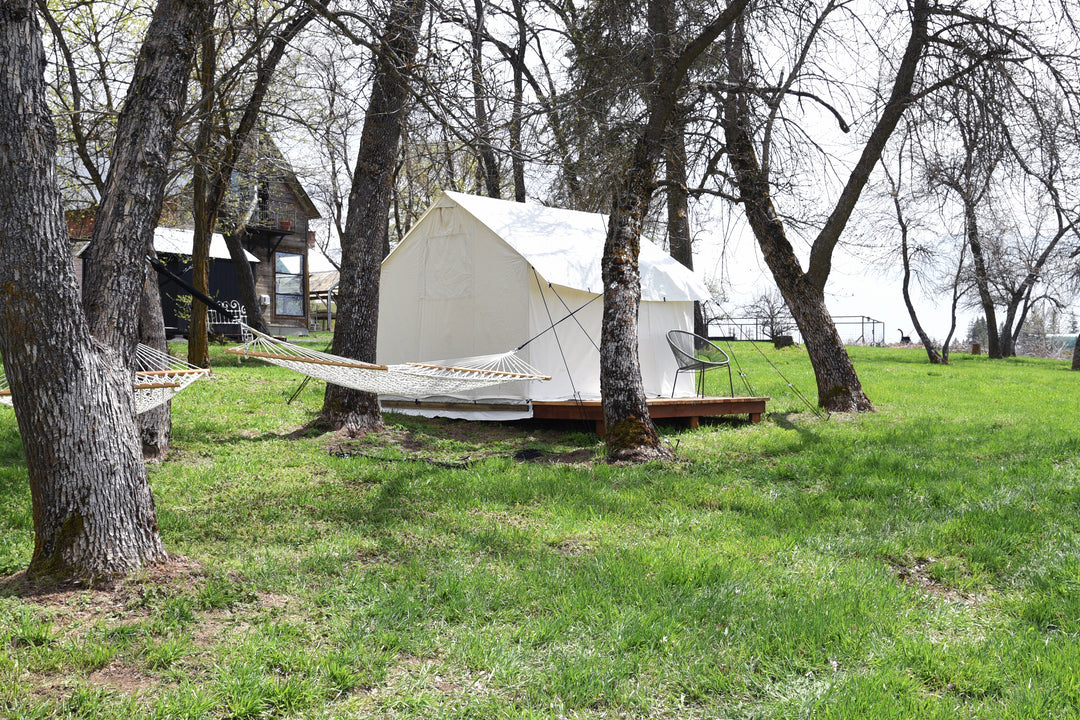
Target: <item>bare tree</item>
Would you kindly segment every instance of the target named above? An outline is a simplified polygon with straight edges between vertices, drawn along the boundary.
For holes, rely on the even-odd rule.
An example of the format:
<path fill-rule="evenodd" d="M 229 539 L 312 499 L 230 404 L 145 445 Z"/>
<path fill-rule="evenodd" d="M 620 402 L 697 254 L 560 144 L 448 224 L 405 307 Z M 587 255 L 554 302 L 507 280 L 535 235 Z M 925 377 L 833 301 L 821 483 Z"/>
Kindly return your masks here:
<path fill-rule="evenodd" d="M 987 325 L 988 335 L 987 351 L 990 359 L 1002 357 L 995 303 L 992 293 L 987 250 L 984 246 L 984 231 L 980 222 L 980 206 L 991 198 L 995 175 L 1002 161 L 1005 151 L 1001 127 L 997 117 L 990 113 L 978 97 L 966 92 L 959 86 L 954 86 L 936 102 L 937 109 L 951 120 L 957 131 L 960 151 L 950 154 L 938 154 L 927 172 L 931 180 L 952 191 L 962 206 L 964 222 L 964 232 L 971 254 L 974 279 Z M 991 82 L 998 77 L 993 73 L 980 73 L 984 80 Z"/>
<path fill-rule="evenodd" d="M 675 32 L 677 7 L 674 0 L 649 0 L 644 8 L 647 31 L 640 50 L 644 52 L 639 89 L 646 111 L 631 152 L 626 159 L 612 196 L 608 231 L 601 265 L 604 284 L 604 304 L 600 347 L 602 403 L 609 460 L 638 461 L 669 456 L 650 419 L 642 383 L 638 355 L 637 319 L 640 300 L 639 252 L 642 227 L 654 188 L 656 163 L 662 158 L 667 129 L 674 116 L 692 66 L 712 44 L 740 15 L 748 0 L 733 0 L 720 12 L 708 18 L 685 39 Z M 592 22 L 614 21 L 617 25 L 607 29 L 615 33 L 626 32 L 636 19 L 621 7 L 601 5 L 593 9 Z M 607 19 L 599 13 L 612 13 Z"/>
<path fill-rule="evenodd" d="M 947 358 L 940 354 L 920 321 L 911 296 L 912 268 L 912 257 L 913 251 L 910 235 L 910 228 L 901 194 L 898 180 L 883 160 L 882 166 L 900 235 L 900 256 L 902 264 L 902 296 L 909 316 L 931 364 L 941 364 L 947 362 Z M 903 173 L 902 160 L 904 156 L 901 148 L 898 157 L 897 177 Z"/>
<path fill-rule="evenodd" d="M 824 290 L 831 269 L 833 254 L 856 204 L 895 127 L 914 98 L 913 89 L 920 62 L 928 42 L 929 0 L 913 0 L 909 8 L 910 33 L 892 78 L 891 89 L 831 211 L 811 244 L 809 267 L 804 271 L 787 236 L 786 225 L 773 200 L 771 168 L 773 123 L 809 60 L 811 51 L 831 16 L 843 4 L 832 0 L 824 5 L 799 43 L 793 67 L 779 82 L 761 89 L 765 81 L 755 78 L 749 62 L 746 23 L 742 22 L 729 33 L 727 60 L 730 81 L 726 87 L 723 114 L 728 158 L 738 191 L 738 196 L 767 263 L 804 339 L 817 381 L 819 406 L 832 411 L 860 411 L 873 409 L 825 305 Z M 762 110 L 766 117 L 757 142 L 755 130 L 759 125 L 751 100 L 757 91 L 765 95 Z"/>
<path fill-rule="evenodd" d="M 782 296 L 777 290 L 770 290 L 760 294 L 749 304 L 743 307 L 742 311 L 748 317 L 753 318 L 769 340 L 775 340 L 780 336 L 788 334 L 795 328 L 795 324 Z"/>
<path fill-rule="evenodd" d="M 194 154 L 195 169 L 192 189 L 196 232 L 193 250 L 193 287 L 204 294 L 208 294 L 209 252 L 211 237 L 220 215 L 228 214 L 226 198 L 234 174 L 245 150 L 252 141 L 270 85 L 290 43 L 316 15 L 315 10 L 302 6 L 290 12 L 287 4 L 262 26 L 262 35 L 273 38 L 267 51 L 255 64 L 252 83 L 241 108 L 240 118 L 233 127 L 228 113 L 219 112 L 217 67 L 218 47 L 214 35 L 209 32 L 204 36 L 200 80 L 202 90 L 200 126 Z M 268 331 L 256 291 L 254 278 L 243 247 L 247 217 L 229 217 L 229 226 L 224 234 L 239 283 L 240 295 L 250 325 L 263 332 Z M 194 365 L 209 366 L 206 306 L 196 298 L 192 303 L 188 361 Z M 238 65 L 225 70 L 226 75 L 236 74 Z"/>
<path fill-rule="evenodd" d="M 388 225 L 393 165 L 397 155 L 409 88 L 410 68 L 417 55 L 420 29 L 424 18 L 425 0 L 396 0 L 392 5 L 375 54 L 377 63 L 355 167 L 342 246 L 341 278 L 338 299 L 338 318 L 332 346 L 334 354 L 374 363 L 377 344 L 380 268 Z M 333 426 L 356 432 L 380 428 L 382 421 L 377 395 L 327 384 L 322 414 L 322 419 Z"/>

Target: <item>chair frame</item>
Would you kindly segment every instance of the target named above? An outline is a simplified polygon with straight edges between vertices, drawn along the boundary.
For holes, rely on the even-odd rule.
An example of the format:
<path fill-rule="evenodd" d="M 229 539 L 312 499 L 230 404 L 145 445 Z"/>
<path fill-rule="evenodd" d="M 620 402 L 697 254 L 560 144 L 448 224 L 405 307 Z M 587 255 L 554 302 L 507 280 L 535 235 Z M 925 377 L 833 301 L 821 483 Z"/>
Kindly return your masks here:
<path fill-rule="evenodd" d="M 727 366 L 729 377 L 729 386 L 731 397 L 734 397 L 733 380 L 729 356 L 723 349 L 708 339 L 685 330 L 671 330 L 666 335 L 667 341 L 676 360 L 678 366 L 672 391 L 672 397 L 674 397 L 679 374 L 683 372 L 695 372 L 695 387 L 698 397 L 704 397 L 704 389 L 705 373 L 709 370 Z M 698 347 L 717 351 L 724 359 L 720 361 L 709 361 L 697 357 Z"/>

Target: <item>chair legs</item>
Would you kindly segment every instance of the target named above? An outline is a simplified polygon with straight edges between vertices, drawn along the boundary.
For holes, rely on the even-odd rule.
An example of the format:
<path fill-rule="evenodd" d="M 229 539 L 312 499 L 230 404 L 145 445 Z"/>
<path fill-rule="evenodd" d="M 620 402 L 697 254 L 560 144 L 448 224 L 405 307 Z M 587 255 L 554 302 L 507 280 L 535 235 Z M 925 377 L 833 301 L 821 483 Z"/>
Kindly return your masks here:
<path fill-rule="evenodd" d="M 695 391 L 699 397 L 704 397 L 704 377 L 705 373 L 694 370 L 686 370 L 694 373 L 695 381 Z M 673 399 L 676 390 L 679 374 L 685 370 L 682 369 L 677 369 L 671 395 Z"/>
<path fill-rule="evenodd" d="M 698 397 L 704 397 L 705 383 L 705 378 L 706 372 L 702 370 L 693 370 L 695 378 L 695 391 Z M 734 397 L 733 380 L 733 375 L 730 365 L 727 367 L 729 375 L 729 387 L 730 397 Z M 674 398 L 675 393 L 679 376 L 679 374 L 685 370 L 679 369 L 676 373 L 672 389 L 671 397 Z"/>

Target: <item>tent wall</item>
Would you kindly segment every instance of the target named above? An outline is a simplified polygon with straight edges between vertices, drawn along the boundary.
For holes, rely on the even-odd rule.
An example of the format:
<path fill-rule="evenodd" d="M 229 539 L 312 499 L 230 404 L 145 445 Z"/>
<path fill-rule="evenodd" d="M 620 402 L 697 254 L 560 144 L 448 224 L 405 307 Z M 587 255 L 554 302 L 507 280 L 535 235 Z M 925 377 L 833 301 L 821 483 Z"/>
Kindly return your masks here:
<path fill-rule="evenodd" d="M 570 288 L 541 284 L 543 297 L 535 283 L 531 286 L 530 321 L 533 335 L 547 331 L 529 345 L 528 362 L 552 376 L 552 381 L 532 384 L 529 397 L 535 400 L 600 399 L 600 365 L 599 350 L 602 321 L 602 299 L 593 294 Z M 641 302 L 639 314 L 639 358 L 645 392 L 648 397 L 670 397 L 677 367 L 664 335 L 671 329 L 692 330 L 693 302 Z M 682 397 L 694 395 L 693 379 L 687 373 L 679 377 L 676 397 Z M 551 330 L 546 329 L 575 310 L 579 310 L 572 317 L 562 320 Z"/>
<path fill-rule="evenodd" d="M 504 352 L 515 348 L 528 338 L 528 263 L 471 216 L 455 208 L 435 207 L 413 229 L 408 238 L 384 262 L 381 282 L 378 342 L 378 361 L 389 364 L 412 361 L 435 361 Z M 521 389 L 514 396 L 523 397 Z"/>

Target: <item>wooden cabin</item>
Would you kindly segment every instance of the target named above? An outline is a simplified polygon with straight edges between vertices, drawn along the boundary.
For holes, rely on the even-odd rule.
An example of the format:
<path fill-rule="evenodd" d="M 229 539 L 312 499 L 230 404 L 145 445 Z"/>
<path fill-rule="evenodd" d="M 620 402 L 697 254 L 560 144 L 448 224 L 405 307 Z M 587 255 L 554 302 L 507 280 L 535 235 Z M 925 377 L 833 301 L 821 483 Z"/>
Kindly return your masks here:
<path fill-rule="evenodd" d="M 279 335 L 306 335 L 311 325 L 310 302 L 308 298 L 308 253 L 314 242 L 314 230 L 309 227 L 310 221 L 321 216 L 290 165 L 270 138 L 262 133 L 248 147 L 234 176 L 211 244 L 209 282 L 210 295 L 225 304 L 240 300 L 239 283 L 221 232 L 239 232 L 256 285 L 256 292 L 266 321 L 273 333 Z M 154 244 L 159 257 L 173 273 L 191 283 L 191 250 L 194 232 L 190 196 L 186 191 L 166 202 Z M 159 278 L 165 324 L 171 333 L 183 335 L 187 332 L 191 293 L 171 280 Z M 92 231 L 94 209 L 68 212 L 69 234 L 74 242 L 73 255 L 80 284 L 93 281 L 93 268 L 83 261 L 83 251 Z M 229 227 L 231 218 L 237 218 L 244 224 L 240 230 Z"/>

